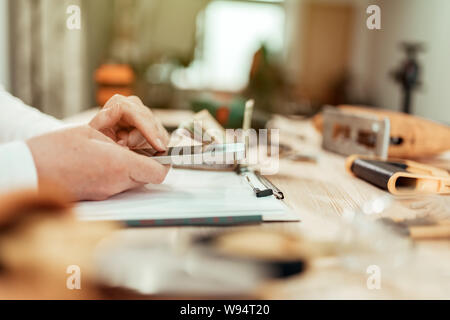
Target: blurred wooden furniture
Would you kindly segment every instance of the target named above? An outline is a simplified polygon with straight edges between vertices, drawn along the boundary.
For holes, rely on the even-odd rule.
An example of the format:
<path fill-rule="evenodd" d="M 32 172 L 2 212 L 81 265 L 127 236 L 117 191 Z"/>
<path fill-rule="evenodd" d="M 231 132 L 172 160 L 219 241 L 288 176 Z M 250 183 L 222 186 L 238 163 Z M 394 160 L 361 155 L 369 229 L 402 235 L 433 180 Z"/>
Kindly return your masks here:
<path fill-rule="evenodd" d="M 304 51 L 300 58 L 301 68 L 298 81 L 301 89 L 310 100 L 326 104 L 335 104 L 340 103 L 340 91 L 339 87 L 345 86 L 345 83 L 348 79 L 349 65 L 352 43 L 352 30 L 355 19 L 355 10 L 352 4 L 344 2 L 330 2 L 305 1 L 301 20 L 303 33 L 300 42 Z"/>

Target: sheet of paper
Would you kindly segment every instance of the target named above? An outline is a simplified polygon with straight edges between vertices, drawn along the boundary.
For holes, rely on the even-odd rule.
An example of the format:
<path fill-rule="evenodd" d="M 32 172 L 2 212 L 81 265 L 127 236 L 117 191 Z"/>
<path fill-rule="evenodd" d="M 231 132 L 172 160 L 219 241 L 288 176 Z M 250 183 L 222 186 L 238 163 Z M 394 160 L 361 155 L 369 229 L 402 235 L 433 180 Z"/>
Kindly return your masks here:
<path fill-rule="evenodd" d="M 103 201 L 93 201 L 81 202 L 76 206 L 80 218 L 86 220 L 138 220 L 161 219 L 190 218 L 232 216 L 266 215 L 277 218 L 278 215 L 280 220 L 284 220 L 283 216 L 286 212 L 286 207 L 282 202 L 273 197 L 257 198 L 246 180 L 242 177 L 233 172 L 224 172 L 177 169 L 171 169 L 164 183 L 160 185 L 148 185 L 139 189 L 128 191 Z"/>

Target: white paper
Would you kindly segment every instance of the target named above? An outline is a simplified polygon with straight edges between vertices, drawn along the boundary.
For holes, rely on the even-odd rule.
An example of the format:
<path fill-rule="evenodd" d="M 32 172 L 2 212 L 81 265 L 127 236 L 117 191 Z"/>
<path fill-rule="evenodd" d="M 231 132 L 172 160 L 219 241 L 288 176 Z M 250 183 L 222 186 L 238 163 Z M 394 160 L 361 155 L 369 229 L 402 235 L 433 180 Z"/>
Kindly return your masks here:
<path fill-rule="evenodd" d="M 242 216 L 261 215 L 270 217 L 270 220 L 295 220 L 286 216 L 287 208 L 282 201 L 278 200 L 273 196 L 261 198 L 257 198 L 245 178 L 233 172 L 225 172 L 175 169 L 171 169 L 164 183 L 160 185 L 147 185 L 139 189 L 131 190 L 102 201 L 89 201 L 81 202 L 76 206 L 79 217 L 84 220 L 145 220 L 214 217 L 229 216 Z"/>

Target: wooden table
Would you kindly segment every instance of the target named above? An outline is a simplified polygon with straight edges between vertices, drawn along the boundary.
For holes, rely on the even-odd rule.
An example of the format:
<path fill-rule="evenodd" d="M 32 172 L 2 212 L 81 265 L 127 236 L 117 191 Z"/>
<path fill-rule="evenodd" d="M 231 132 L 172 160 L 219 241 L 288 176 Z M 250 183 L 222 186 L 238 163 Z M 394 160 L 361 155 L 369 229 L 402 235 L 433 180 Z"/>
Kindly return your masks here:
<path fill-rule="evenodd" d="M 450 216 L 450 196 L 429 197 L 425 199 L 404 199 L 396 198 L 387 212 L 372 215 L 363 221 L 346 219 L 359 210 L 369 201 L 387 195 L 387 193 L 346 173 L 344 167 L 344 157 L 324 151 L 320 148 L 321 137 L 313 128 L 309 121 L 291 120 L 281 117 L 275 117 L 271 123 L 272 127 L 281 128 L 280 141 L 303 153 L 314 154 L 318 159 L 317 163 L 305 162 L 297 162 L 281 159 L 279 174 L 269 177 L 286 195 L 285 201 L 298 215 L 300 222 L 266 223 L 256 227 L 283 230 L 302 235 L 305 241 L 327 243 L 334 251 L 335 255 L 312 260 L 309 270 L 300 276 L 269 284 L 260 290 L 261 297 L 271 299 L 357 299 L 450 298 L 450 240 L 429 240 L 414 243 L 408 240 L 391 240 L 392 235 L 373 227 L 375 218 L 382 216 L 413 218 L 425 212 L 410 207 L 420 200 L 425 200 L 435 208 L 433 214 Z M 125 229 L 120 231 L 122 237 L 131 241 L 151 241 L 155 239 L 171 241 L 193 235 L 214 232 L 218 228 L 200 227 L 170 227 L 166 228 Z M 369 275 L 367 271 L 369 266 L 378 266 L 381 273 L 381 289 L 368 289 L 367 282 Z M 450 156 L 447 154 L 435 159 L 427 159 L 427 163 L 437 163 L 443 167 L 450 169 Z M 76 118 L 69 119 L 70 122 L 86 122 L 95 112 L 91 111 Z M 175 118 L 180 119 L 188 114 L 179 117 L 170 115 L 170 111 L 161 111 L 166 120 Z"/>

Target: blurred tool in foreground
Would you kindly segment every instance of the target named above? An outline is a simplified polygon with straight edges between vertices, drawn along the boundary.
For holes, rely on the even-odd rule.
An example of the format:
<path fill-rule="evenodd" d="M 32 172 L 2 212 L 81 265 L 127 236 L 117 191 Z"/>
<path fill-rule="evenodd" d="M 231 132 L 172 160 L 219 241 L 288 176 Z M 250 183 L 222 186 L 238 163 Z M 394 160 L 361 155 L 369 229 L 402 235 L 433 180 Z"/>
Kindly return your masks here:
<path fill-rule="evenodd" d="M 450 220 L 443 220 L 439 221 L 428 219 L 414 219 L 402 220 L 398 221 L 388 218 L 383 218 L 378 221 L 386 226 L 391 228 L 395 232 L 399 234 L 404 235 L 416 240 L 443 239 L 450 239 Z"/>
<path fill-rule="evenodd" d="M 116 229 L 115 224 L 102 222 L 88 223 L 77 220 L 73 212 L 69 197 L 58 189 L 46 187 L 42 189 L 38 195 L 35 191 L 25 191 L 3 195 L 0 199 L 0 295 L 1 299 L 90 299 L 102 297 L 99 284 L 95 278 L 95 268 L 93 258 L 94 249 L 98 243 Z M 79 285 L 83 290 L 74 290 Z"/>
<path fill-rule="evenodd" d="M 100 277 L 107 284 L 134 290 L 144 295 L 168 297 L 213 298 L 258 298 L 260 287 L 266 282 L 298 275 L 306 270 L 308 261 L 317 253 L 301 237 L 290 233 L 252 229 L 243 229 L 238 231 L 215 232 L 205 236 L 184 238 L 171 245 L 163 241 L 154 241 L 146 246 L 138 245 L 128 242 L 121 242 L 119 238 L 116 244 L 104 249 L 99 257 Z"/>

